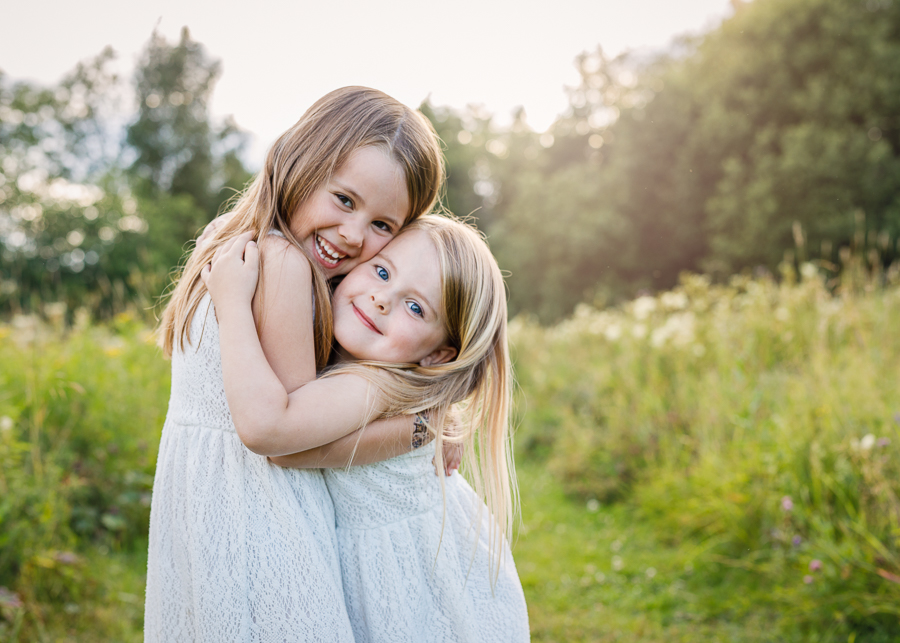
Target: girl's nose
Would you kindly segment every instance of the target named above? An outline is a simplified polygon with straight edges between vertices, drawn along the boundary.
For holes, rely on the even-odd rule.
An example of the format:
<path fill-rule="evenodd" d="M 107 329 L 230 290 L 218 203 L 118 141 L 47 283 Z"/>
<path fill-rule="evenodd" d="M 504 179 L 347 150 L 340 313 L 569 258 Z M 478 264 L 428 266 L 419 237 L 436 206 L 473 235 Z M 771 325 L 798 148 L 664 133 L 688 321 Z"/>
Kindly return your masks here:
<path fill-rule="evenodd" d="M 354 217 L 355 220 L 344 223 L 340 228 L 340 233 L 348 246 L 359 248 L 363 245 L 365 234 L 365 224 L 361 217 Z"/>
<path fill-rule="evenodd" d="M 386 313 L 390 311 L 389 298 L 385 296 L 381 293 L 371 294 L 371 299 L 375 307 L 382 313 Z"/>

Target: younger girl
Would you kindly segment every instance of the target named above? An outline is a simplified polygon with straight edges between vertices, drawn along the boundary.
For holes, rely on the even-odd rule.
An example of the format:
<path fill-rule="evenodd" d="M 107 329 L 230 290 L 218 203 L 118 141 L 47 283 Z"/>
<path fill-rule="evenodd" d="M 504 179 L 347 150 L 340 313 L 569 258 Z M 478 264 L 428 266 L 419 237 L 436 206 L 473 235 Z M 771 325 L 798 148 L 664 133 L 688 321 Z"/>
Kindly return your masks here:
<path fill-rule="evenodd" d="M 404 225 L 432 208 L 443 178 L 439 141 L 425 118 L 383 93 L 362 87 L 347 87 L 324 96 L 270 148 L 263 169 L 234 206 L 233 213 L 208 243 L 194 252 L 175 287 L 161 321 L 161 345 L 172 358 L 172 394 L 160 445 L 152 499 L 145 616 L 146 642 L 353 641 L 353 635 L 344 604 L 331 500 L 321 472 L 281 469 L 245 449 L 235 432 L 222 384 L 217 325 L 200 273 L 217 249 L 245 231 L 260 239 L 262 273 L 252 306 L 259 332 L 259 345 L 281 387 L 291 391 L 314 379 L 317 365 L 324 366 L 331 343 L 330 293 L 324 279 L 343 274 L 376 254 Z M 412 433 L 412 419 L 400 418 L 377 423 L 365 433 L 387 444 L 379 458 L 398 452 L 396 424 L 408 425 L 407 437 Z"/>
<path fill-rule="evenodd" d="M 248 448 L 272 457 L 313 448 L 355 431 L 376 416 L 430 412 L 429 427 L 441 427 L 451 404 L 464 403 L 466 418 L 454 437 L 465 440 L 467 465 L 488 508 L 457 473 L 444 483 L 431 473 L 430 459 L 446 437 L 438 430 L 434 444 L 382 463 L 325 472 L 334 503 L 347 608 L 357 641 L 522 641 L 528 639 L 527 610 L 507 542 L 514 492 L 508 435 L 510 368 L 507 349 L 505 288 L 498 268 L 483 240 L 472 228 L 448 218 L 429 216 L 415 221 L 377 256 L 348 274 L 333 293 L 334 334 L 342 361 L 326 375 L 289 394 L 273 372 L 258 341 L 249 304 L 256 285 L 257 248 L 243 234 L 202 273 L 215 305 L 219 324 L 225 390 L 237 431 Z"/>

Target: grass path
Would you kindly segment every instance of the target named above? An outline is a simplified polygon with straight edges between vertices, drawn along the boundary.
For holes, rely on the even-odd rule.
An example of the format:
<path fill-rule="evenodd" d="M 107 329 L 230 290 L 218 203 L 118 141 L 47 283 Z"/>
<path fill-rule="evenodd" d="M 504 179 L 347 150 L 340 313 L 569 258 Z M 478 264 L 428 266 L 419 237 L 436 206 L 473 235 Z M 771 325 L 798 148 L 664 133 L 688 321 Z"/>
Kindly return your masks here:
<path fill-rule="evenodd" d="M 514 546 L 514 554 L 528 605 L 533 641 L 586 642 L 640 641 L 645 642 L 715 641 L 732 642 L 773 641 L 772 632 L 765 627 L 770 615 L 757 608 L 749 612 L 748 606 L 764 600 L 740 572 L 727 572 L 719 576 L 699 576 L 692 563 L 703 546 L 687 543 L 676 546 L 662 544 L 650 527 L 636 518 L 626 506 L 604 507 L 595 502 L 578 502 L 564 495 L 559 484 L 537 464 L 524 462 L 518 469 L 521 493 L 523 525 Z"/>

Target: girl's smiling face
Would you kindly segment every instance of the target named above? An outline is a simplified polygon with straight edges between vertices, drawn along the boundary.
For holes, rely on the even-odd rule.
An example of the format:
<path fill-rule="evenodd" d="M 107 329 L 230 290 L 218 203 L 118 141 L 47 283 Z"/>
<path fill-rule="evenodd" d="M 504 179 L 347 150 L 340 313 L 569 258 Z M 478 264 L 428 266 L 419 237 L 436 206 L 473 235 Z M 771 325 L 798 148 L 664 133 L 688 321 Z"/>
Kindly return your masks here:
<path fill-rule="evenodd" d="M 355 150 L 345 163 L 335 171 L 329 180 L 314 192 L 295 214 L 292 220 L 291 231 L 322 269 L 327 278 L 346 274 L 354 267 L 373 257 L 397 234 L 404 223 L 409 209 L 409 197 L 402 167 L 381 148 L 369 146 Z"/>
<path fill-rule="evenodd" d="M 426 232 L 414 229 L 403 233 L 372 259 L 349 273 L 335 290 L 333 301 L 334 335 L 344 354 L 355 359 L 399 363 L 416 363 L 427 366 L 450 361 L 456 354 L 456 350 L 448 345 L 441 307 L 441 274 L 435 246 Z"/>

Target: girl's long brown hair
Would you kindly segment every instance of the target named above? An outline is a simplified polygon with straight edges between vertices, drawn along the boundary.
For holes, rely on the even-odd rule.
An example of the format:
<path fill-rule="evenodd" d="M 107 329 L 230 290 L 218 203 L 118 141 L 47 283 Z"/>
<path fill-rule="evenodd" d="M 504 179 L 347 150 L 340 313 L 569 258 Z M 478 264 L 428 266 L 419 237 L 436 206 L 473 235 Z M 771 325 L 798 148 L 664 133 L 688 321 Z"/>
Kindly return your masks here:
<path fill-rule="evenodd" d="M 206 290 L 199 273 L 223 243 L 246 231 L 254 231 L 256 239 L 264 239 L 270 231 L 276 230 L 302 252 L 306 253 L 291 231 L 293 218 L 307 199 L 330 179 L 355 150 L 369 146 L 380 147 L 403 168 L 410 204 L 404 225 L 432 209 L 437 201 L 444 177 L 443 159 L 439 140 L 432 126 L 424 116 L 380 91 L 363 87 L 346 87 L 331 92 L 312 105 L 294 126 L 282 135 L 269 150 L 262 170 L 236 200 L 230 217 L 208 243 L 194 251 L 177 277 L 162 316 L 159 329 L 159 343 L 168 358 L 176 348 L 184 350 L 185 342 L 190 343 L 189 332 L 191 321 Z M 315 262 L 310 261 L 313 268 L 313 289 L 316 313 L 314 323 L 317 369 L 326 365 L 332 341 L 332 312 L 328 284 Z M 260 281 L 264 280 L 264 260 L 260 266 Z"/>

